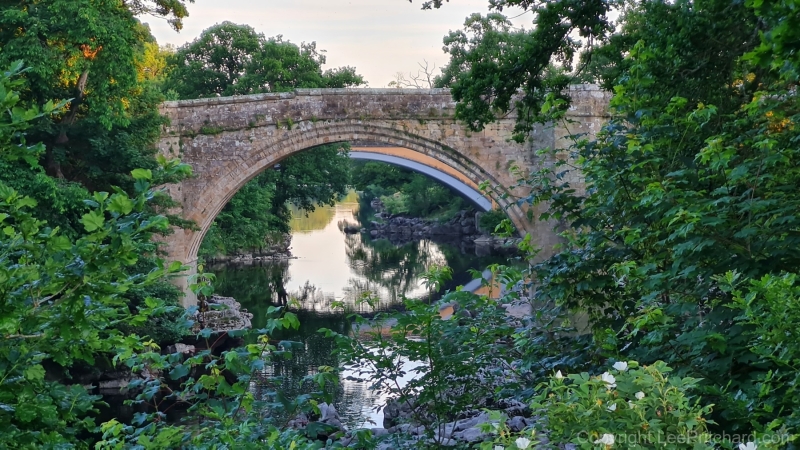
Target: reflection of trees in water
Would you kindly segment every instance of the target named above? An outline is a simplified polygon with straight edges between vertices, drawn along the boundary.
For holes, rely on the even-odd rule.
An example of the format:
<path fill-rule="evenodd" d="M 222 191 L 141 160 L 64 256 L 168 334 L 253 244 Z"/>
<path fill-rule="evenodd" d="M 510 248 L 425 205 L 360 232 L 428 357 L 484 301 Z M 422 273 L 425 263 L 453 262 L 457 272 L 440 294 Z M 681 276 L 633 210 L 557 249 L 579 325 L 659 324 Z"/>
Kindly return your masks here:
<path fill-rule="evenodd" d="M 351 284 L 356 290 L 365 285 L 373 284 L 379 286 L 396 297 L 402 297 L 419 286 L 420 276 L 433 265 L 443 265 L 449 263 L 436 244 L 427 240 L 413 241 L 400 246 L 396 246 L 386 240 L 370 240 L 359 235 L 349 235 L 345 237 L 347 255 L 350 267 L 362 280 L 351 279 Z"/>
<path fill-rule="evenodd" d="M 301 325 L 299 330 L 278 332 L 274 336 L 276 342 L 284 339 L 296 342 L 292 349 L 292 358 L 287 360 L 280 359 L 266 366 L 253 383 L 252 390 L 256 397 L 263 400 L 273 401 L 267 396 L 278 389 L 291 399 L 319 390 L 317 385 L 304 380 L 308 377 L 318 373 L 320 366 L 340 367 L 340 362 L 334 351 L 335 347 L 334 341 L 323 336 L 318 330 L 322 328 L 328 328 L 344 334 L 351 325 L 344 315 L 320 314 L 311 311 L 297 310 L 297 314 Z M 348 381 L 340 378 L 338 385 L 328 392 L 333 394 L 334 402 L 345 424 L 351 427 L 359 425 L 363 420 L 362 409 L 374 406 L 378 399 L 368 388 L 367 384 Z"/>
<path fill-rule="evenodd" d="M 373 240 L 368 236 L 359 234 L 345 235 L 346 250 L 350 266 L 361 279 L 351 278 L 348 283 L 348 288 L 354 292 L 352 298 L 358 298 L 358 294 L 368 290 L 372 292 L 383 292 L 385 296 L 382 303 L 396 303 L 419 286 L 422 274 L 433 265 L 448 265 L 454 272 L 454 281 L 445 285 L 445 290 L 454 289 L 457 285 L 469 282 L 472 278 L 468 271 L 472 268 L 483 270 L 491 263 L 507 263 L 506 258 L 501 255 L 477 257 L 473 243 L 464 240 L 459 236 L 440 236 L 434 241 L 426 239 L 409 241 L 410 237 L 403 237 L 399 234 L 390 236 L 395 242 L 385 239 Z M 375 210 L 364 200 L 354 216 L 362 226 L 368 227 L 369 223 L 375 219 Z"/>
<path fill-rule="evenodd" d="M 320 366 L 340 367 L 339 361 L 334 352 L 334 342 L 317 332 L 320 328 L 328 328 L 343 334 L 352 326 L 344 314 L 320 314 L 320 311 L 330 311 L 330 308 L 315 309 L 312 305 L 320 303 L 321 290 L 307 282 L 300 290 L 288 293 L 299 300 L 299 309 L 289 305 L 293 312 L 298 315 L 301 327 L 297 330 L 286 330 L 277 332 L 272 336 L 275 343 L 284 340 L 299 342 L 298 346 L 292 349 L 292 360 L 279 360 L 267 365 L 254 379 L 251 388 L 256 398 L 269 402 L 276 401 L 268 396 L 280 388 L 290 400 L 318 389 L 315 385 L 301 381 L 306 377 L 317 373 Z M 278 306 L 276 290 L 279 285 L 286 285 L 289 279 L 287 262 L 273 262 L 251 265 L 218 265 L 210 268 L 217 276 L 215 287 L 218 294 L 235 297 L 253 316 L 253 328 L 265 328 L 267 321 L 267 311 L 270 306 Z M 346 425 L 353 427 L 361 424 L 363 420 L 362 410 L 377 405 L 377 399 L 365 384 L 340 379 L 339 384 L 333 392 L 336 406 Z M 325 297 L 328 305 L 330 299 Z"/>
<path fill-rule="evenodd" d="M 318 230 L 322 230 L 331 222 L 335 215 L 337 209 L 333 206 L 328 206 L 316 207 L 314 211 L 308 212 L 301 210 L 294 206 L 290 205 L 290 210 L 292 214 L 290 225 L 292 232 L 301 232 Z M 338 202 L 340 204 L 345 203 L 353 207 L 353 215 L 357 214 L 359 206 L 357 193 L 352 190 Z"/>
<path fill-rule="evenodd" d="M 315 311 L 329 312 L 333 310 L 332 303 L 337 300 L 332 292 L 325 293 L 322 289 L 317 287 L 308 280 L 298 290 L 290 293 L 293 304 L 295 303 L 304 310 Z"/>
<path fill-rule="evenodd" d="M 252 322 L 255 328 L 265 327 L 267 310 L 269 306 L 278 304 L 278 292 L 289 282 L 288 261 L 278 261 L 273 262 L 249 265 L 235 265 L 231 264 L 211 266 L 210 270 L 216 274 L 216 280 L 214 284 L 215 290 L 220 295 L 233 297 L 245 308 L 254 315 Z"/>

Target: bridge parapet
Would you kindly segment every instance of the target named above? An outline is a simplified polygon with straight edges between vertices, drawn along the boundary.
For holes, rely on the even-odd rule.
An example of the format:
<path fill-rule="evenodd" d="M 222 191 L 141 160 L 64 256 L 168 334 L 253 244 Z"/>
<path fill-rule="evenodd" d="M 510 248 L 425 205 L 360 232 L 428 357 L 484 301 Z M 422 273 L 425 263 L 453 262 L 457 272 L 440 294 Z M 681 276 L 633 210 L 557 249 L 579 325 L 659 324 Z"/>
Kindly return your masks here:
<path fill-rule="evenodd" d="M 216 127 L 226 131 L 270 125 L 289 126 L 304 121 L 323 121 L 352 119 L 366 121 L 381 119 L 397 120 L 410 119 L 418 121 L 452 119 L 455 112 L 455 104 L 448 89 L 299 89 L 293 92 L 256 94 L 249 95 L 163 102 L 161 112 L 171 118 L 171 125 L 165 130 L 167 134 L 199 133 L 204 128 Z"/>

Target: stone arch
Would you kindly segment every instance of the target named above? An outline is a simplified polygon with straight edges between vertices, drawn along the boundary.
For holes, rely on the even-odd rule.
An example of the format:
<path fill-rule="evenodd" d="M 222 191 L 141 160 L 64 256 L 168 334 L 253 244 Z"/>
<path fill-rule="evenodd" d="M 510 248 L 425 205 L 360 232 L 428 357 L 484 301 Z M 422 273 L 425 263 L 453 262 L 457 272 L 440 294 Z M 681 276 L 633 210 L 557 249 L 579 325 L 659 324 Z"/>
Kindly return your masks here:
<path fill-rule="evenodd" d="M 195 144 L 214 145 L 223 148 L 227 145 L 233 146 L 237 157 L 215 168 L 215 174 L 206 174 L 207 179 L 191 191 L 192 198 L 183 198 L 184 217 L 195 221 L 201 230 L 196 231 L 184 230 L 182 239 L 173 238 L 169 245 L 183 248 L 172 248 L 168 250 L 172 258 L 191 264 L 197 260 L 197 253 L 204 237 L 214 219 L 235 193 L 246 183 L 262 172 L 292 154 L 325 144 L 366 140 L 389 146 L 400 147 L 424 154 L 453 168 L 477 185 L 487 180 L 496 186 L 503 186 L 487 170 L 472 161 L 462 153 L 437 141 L 413 134 L 399 128 L 375 125 L 356 120 L 302 122 L 293 129 L 279 133 L 273 139 L 253 139 L 247 144 L 225 138 L 228 132 L 212 135 L 198 135 L 182 150 L 190 155 Z M 504 199 L 492 194 L 491 199 L 502 207 L 508 206 L 507 213 L 519 230 L 525 230 L 524 213 L 515 205 L 508 205 Z M 220 141 L 212 143 L 202 141 L 207 139 Z"/>

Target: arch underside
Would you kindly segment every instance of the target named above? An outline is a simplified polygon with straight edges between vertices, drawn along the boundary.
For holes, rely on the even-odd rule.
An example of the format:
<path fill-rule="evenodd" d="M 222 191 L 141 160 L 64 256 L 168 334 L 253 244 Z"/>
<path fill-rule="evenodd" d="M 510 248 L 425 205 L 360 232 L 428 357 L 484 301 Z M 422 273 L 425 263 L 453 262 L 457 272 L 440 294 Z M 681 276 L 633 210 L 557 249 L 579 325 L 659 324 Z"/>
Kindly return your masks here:
<path fill-rule="evenodd" d="M 466 198 L 483 211 L 488 211 L 492 209 L 492 201 L 468 184 L 448 174 L 419 162 L 396 156 L 370 152 L 363 150 L 350 151 L 350 158 L 355 159 L 381 162 L 409 169 L 427 176 L 436 180 L 457 192 Z"/>
<path fill-rule="evenodd" d="M 295 129 L 283 133 L 276 139 L 253 139 L 242 156 L 227 161 L 216 171 L 218 175 L 198 174 L 203 180 L 199 187 L 191 190 L 191 199 L 184 192 L 184 216 L 196 222 L 201 230 L 189 233 L 187 245 L 182 252 L 185 262 L 196 261 L 199 248 L 203 238 L 215 218 L 230 199 L 241 187 L 264 170 L 273 166 L 292 154 L 321 145 L 343 142 L 349 142 L 367 139 L 393 147 L 400 147 L 431 157 L 464 175 L 475 187 L 486 180 L 496 186 L 502 186 L 491 174 L 462 154 L 436 141 L 411 134 L 404 130 L 357 123 L 305 123 Z M 493 194 L 487 199 L 472 187 L 459 181 L 462 186 L 472 190 L 472 195 L 480 196 L 483 204 L 491 208 L 491 201 L 506 207 L 507 202 Z M 507 211 L 511 220 L 521 231 L 524 218 L 523 212 L 512 203 Z M 219 146 L 225 146 L 227 132 L 214 136 L 203 136 L 209 139 L 220 139 Z M 190 142 L 186 150 L 190 153 L 194 142 Z M 229 142 L 242 142 L 230 138 Z"/>

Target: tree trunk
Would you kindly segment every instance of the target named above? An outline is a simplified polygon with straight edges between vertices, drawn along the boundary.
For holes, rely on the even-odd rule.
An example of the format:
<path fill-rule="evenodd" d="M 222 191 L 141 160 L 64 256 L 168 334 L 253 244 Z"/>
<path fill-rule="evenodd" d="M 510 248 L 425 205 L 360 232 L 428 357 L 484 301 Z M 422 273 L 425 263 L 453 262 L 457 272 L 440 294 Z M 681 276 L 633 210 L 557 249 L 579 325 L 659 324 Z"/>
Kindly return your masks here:
<path fill-rule="evenodd" d="M 65 177 L 61 169 L 60 163 L 55 158 L 53 154 L 53 147 L 48 145 L 46 148 L 45 157 L 45 166 L 46 172 L 49 176 L 61 179 L 64 179 Z"/>
<path fill-rule="evenodd" d="M 85 90 L 89 69 L 87 68 L 82 73 L 77 84 L 77 96 L 71 101 L 70 110 L 61 123 L 61 130 L 55 142 L 57 144 L 64 144 L 68 142 L 67 132 L 67 128 L 73 124 L 77 115 L 78 109 L 84 98 L 85 94 Z"/>
<path fill-rule="evenodd" d="M 69 111 L 60 124 L 60 131 L 55 141 L 56 146 L 66 144 L 69 140 L 67 134 L 67 130 L 75 121 L 79 108 L 85 97 L 85 91 L 89 70 L 88 68 L 81 73 L 76 87 L 78 92 L 75 97 L 71 102 Z M 54 158 L 52 146 L 48 146 L 45 156 L 46 168 L 49 175 L 62 179 L 64 178 L 60 163 Z"/>

